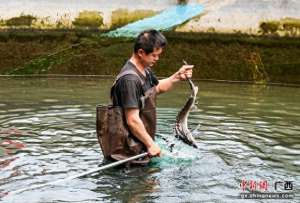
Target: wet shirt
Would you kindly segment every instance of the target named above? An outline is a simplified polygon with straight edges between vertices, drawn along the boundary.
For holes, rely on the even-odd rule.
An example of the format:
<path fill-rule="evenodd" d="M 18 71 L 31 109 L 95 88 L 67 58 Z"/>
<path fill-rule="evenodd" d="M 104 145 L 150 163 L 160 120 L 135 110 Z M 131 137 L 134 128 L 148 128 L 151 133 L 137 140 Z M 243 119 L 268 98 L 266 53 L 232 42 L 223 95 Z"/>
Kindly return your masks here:
<path fill-rule="evenodd" d="M 121 71 L 122 72 L 126 70 L 131 69 L 136 70 L 137 72 L 144 82 L 143 86 L 137 75 L 130 74 L 122 76 L 117 82 L 111 92 L 113 104 L 115 106 L 120 106 L 123 108 L 139 108 L 141 107 L 141 103 L 140 98 L 145 95 L 144 94 L 146 91 L 159 83 L 158 80 L 152 71 L 149 69 L 146 70 L 146 77 L 137 70 L 134 64 L 133 64 L 129 61 L 127 61 L 127 62 L 123 67 Z"/>

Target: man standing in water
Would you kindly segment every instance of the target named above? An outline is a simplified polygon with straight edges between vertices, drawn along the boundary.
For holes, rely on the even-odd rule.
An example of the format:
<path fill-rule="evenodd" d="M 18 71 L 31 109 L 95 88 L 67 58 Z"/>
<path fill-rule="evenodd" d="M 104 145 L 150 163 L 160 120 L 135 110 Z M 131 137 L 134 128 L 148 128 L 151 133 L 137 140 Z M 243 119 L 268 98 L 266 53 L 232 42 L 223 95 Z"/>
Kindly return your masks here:
<path fill-rule="evenodd" d="M 184 65 L 175 73 L 169 77 L 161 80 L 158 80 L 152 71 L 152 68 L 159 59 L 162 52 L 167 43 L 166 39 L 163 34 L 155 30 L 148 30 L 139 34 L 135 41 L 134 47 L 134 51 L 131 57 L 122 68 L 111 90 L 111 96 L 114 106 L 118 106 L 121 107 L 125 117 L 129 132 L 128 138 L 126 141 L 122 140 L 114 140 L 114 142 L 124 142 L 124 149 L 118 149 L 118 155 L 112 156 L 112 158 L 118 160 L 147 151 L 150 157 L 159 156 L 161 152 L 160 147 L 155 143 L 154 138 L 156 126 L 156 95 L 168 91 L 178 82 L 192 77 L 192 71 L 193 65 Z M 150 160 L 148 156 L 147 160 L 143 160 L 140 162 L 146 163 Z"/>

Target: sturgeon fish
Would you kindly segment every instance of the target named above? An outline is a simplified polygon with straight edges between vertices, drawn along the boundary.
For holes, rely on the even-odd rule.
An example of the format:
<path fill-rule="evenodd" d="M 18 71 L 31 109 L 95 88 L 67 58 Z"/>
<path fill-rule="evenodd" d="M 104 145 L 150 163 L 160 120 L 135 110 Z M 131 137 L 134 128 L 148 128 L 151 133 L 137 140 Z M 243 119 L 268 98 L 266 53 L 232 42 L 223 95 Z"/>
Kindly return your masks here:
<path fill-rule="evenodd" d="M 191 95 L 190 96 L 184 106 L 178 113 L 176 118 L 175 129 L 176 137 L 178 137 L 186 143 L 193 146 L 193 147 L 198 148 L 196 144 L 196 142 L 192 134 L 188 128 L 187 122 L 188 116 L 191 110 L 195 105 L 196 98 L 198 91 L 198 87 L 194 85 L 194 84 L 190 78 L 188 78 L 188 82 L 192 91 Z"/>

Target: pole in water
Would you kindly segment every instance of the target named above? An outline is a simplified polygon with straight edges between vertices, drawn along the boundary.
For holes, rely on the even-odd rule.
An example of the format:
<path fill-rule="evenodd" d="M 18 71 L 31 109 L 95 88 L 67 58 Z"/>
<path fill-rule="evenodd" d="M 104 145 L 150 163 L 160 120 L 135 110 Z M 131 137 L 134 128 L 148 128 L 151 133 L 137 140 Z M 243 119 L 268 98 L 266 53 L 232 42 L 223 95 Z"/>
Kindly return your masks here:
<path fill-rule="evenodd" d="M 52 185 L 58 184 L 59 183 L 77 178 L 83 176 L 99 171 L 117 166 L 130 161 L 147 156 L 149 154 L 146 152 L 141 154 L 140 154 L 126 159 L 111 163 L 94 169 L 75 175 L 62 179 L 57 180 L 52 182 L 44 183 L 46 184 L 34 185 L 34 186 L 21 189 L 9 192 L 7 195 L 11 195 L 23 192 L 29 190 L 31 190 L 47 186 Z"/>

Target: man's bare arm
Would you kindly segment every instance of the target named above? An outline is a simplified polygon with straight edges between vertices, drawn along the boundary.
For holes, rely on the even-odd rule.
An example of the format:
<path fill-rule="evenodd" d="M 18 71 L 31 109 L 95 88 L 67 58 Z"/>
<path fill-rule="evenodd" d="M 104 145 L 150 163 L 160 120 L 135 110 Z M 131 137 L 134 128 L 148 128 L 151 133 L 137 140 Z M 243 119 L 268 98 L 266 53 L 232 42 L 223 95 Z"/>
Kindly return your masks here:
<path fill-rule="evenodd" d="M 175 83 L 180 82 L 178 81 L 184 80 L 191 77 L 192 75 L 192 68 L 195 66 L 191 65 L 183 65 L 178 71 L 169 77 L 161 80 L 159 80 L 159 84 L 156 87 L 156 91 L 158 94 L 163 93 L 167 91 L 171 90 Z"/>
<path fill-rule="evenodd" d="M 148 152 L 150 156 L 159 156 L 160 154 L 160 149 L 156 144 L 152 138 L 148 133 L 142 121 L 139 116 L 139 109 L 131 108 L 133 109 L 127 108 L 129 109 L 125 109 L 125 118 L 126 116 L 127 123 L 131 131 L 147 148 Z"/>

